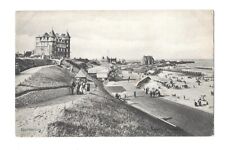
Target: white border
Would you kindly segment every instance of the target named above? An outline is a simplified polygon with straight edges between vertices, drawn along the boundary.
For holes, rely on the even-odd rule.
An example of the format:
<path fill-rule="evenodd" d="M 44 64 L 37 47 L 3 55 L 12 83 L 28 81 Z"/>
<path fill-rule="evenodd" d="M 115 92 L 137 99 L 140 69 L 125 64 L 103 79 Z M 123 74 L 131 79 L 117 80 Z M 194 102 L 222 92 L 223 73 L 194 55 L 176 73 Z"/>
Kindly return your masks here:
<path fill-rule="evenodd" d="M 111 149 L 115 150 L 120 149 L 169 149 L 180 149 L 184 150 L 197 149 L 214 149 L 222 147 L 225 126 L 224 121 L 225 110 L 224 89 L 222 85 L 224 83 L 224 59 L 225 44 L 224 32 L 225 24 L 224 22 L 225 18 L 224 14 L 225 14 L 224 4 L 222 2 L 201 0 L 188 0 L 184 1 L 178 0 L 164 0 L 166 1 L 159 0 L 155 1 L 145 0 L 81 0 L 35 0 L 8 0 L 1 3 L 1 37 L 1 79 L 1 107 L 0 111 L 1 119 L 1 133 L 0 131 L 1 139 L 1 149 L 30 149 L 34 150 L 47 149 L 97 149 Z M 215 89 L 215 136 L 209 137 L 157 137 L 135 138 L 73 138 L 19 138 L 15 137 L 15 120 L 14 97 L 14 83 L 15 78 L 14 74 L 15 30 L 15 11 L 18 10 L 100 10 L 107 10 L 124 9 L 171 9 L 211 9 L 215 10 Z"/>

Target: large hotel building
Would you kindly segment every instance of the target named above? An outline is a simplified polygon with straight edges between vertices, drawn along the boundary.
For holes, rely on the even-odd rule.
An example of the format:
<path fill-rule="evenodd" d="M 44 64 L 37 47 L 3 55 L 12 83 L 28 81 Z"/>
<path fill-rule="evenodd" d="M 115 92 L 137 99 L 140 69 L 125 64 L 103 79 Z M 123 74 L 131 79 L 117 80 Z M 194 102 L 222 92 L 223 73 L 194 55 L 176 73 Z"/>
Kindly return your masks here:
<path fill-rule="evenodd" d="M 34 55 L 46 56 L 52 58 L 58 58 L 56 59 L 63 58 L 70 58 L 70 38 L 71 38 L 68 32 L 65 34 L 60 34 L 56 33 L 52 30 L 51 32 L 47 33 L 47 31 L 44 35 L 40 36 L 37 36 L 36 39 L 36 47 L 34 51 Z"/>

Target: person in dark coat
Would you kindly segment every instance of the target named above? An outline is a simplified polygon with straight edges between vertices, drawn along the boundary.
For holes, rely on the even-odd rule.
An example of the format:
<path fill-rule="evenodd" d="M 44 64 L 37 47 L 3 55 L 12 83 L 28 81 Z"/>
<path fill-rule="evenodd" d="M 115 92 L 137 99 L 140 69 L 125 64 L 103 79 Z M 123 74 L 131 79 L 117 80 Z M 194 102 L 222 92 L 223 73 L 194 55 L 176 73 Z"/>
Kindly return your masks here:
<path fill-rule="evenodd" d="M 151 90 L 150 92 L 150 97 L 154 96 L 153 95 L 153 92 Z"/>
<path fill-rule="evenodd" d="M 77 87 L 76 92 L 78 96 L 80 94 L 79 90 L 80 88 L 80 84 L 78 84 Z"/>
<path fill-rule="evenodd" d="M 137 94 L 136 96 L 136 91 L 134 91 L 134 96 L 136 99 Z"/>
<path fill-rule="evenodd" d="M 87 91 L 90 91 L 90 83 L 87 83 Z"/>
<path fill-rule="evenodd" d="M 148 94 L 149 90 L 148 86 L 145 90 L 145 93 Z"/>
<path fill-rule="evenodd" d="M 74 93 L 74 89 L 76 85 L 77 84 L 73 81 L 71 85 L 72 96 Z"/>

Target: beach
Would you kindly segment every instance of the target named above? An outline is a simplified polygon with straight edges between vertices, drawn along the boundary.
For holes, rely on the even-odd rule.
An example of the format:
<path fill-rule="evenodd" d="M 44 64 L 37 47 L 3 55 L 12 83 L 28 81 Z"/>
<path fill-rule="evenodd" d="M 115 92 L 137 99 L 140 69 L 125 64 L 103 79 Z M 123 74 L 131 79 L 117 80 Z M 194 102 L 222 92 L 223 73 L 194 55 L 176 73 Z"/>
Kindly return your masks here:
<path fill-rule="evenodd" d="M 121 95 L 126 95 L 127 99 L 134 97 L 134 92 L 139 95 L 145 95 L 146 88 L 150 89 L 159 89 L 160 92 L 163 99 L 184 105 L 213 114 L 214 110 L 214 86 L 213 69 L 204 69 L 213 67 L 213 60 L 204 60 L 196 63 L 188 64 L 184 64 L 178 65 L 172 69 L 168 71 L 168 67 L 160 68 L 161 69 L 165 69 L 156 75 L 147 75 L 143 73 L 132 72 L 124 70 L 122 72 L 123 79 L 132 79 L 129 81 L 125 80 L 119 81 L 114 82 L 114 81 L 107 82 L 104 86 L 120 86 L 124 87 L 127 91 L 121 91 Z M 203 76 L 194 76 L 189 74 L 185 74 L 181 71 L 198 72 L 203 73 Z M 194 103 L 203 97 L 207 102 L 207 106 L 202 102 L 201 106 L 196 106 Z M 198 66 L 205 67 L 201 69 L 195 68 Z M 178 71 L 174 72 L 173 69 L 180 70 L 180 72 Z M 145 80 L 148 76 L 151 80 Z M 172 83 L 174 87 L 168 87 Z M 117 94 L 114 92 L 110 92 L 114 95 Z M 140 87 L 136 86 L 140 83 Z"/>

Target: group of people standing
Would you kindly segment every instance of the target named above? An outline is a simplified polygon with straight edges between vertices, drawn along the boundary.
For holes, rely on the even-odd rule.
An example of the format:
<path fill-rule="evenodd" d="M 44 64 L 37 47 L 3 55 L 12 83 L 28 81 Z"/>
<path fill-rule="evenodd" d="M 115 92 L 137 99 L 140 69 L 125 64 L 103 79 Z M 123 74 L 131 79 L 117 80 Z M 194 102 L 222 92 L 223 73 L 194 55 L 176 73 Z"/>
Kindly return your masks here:
<path fill-rule="evenodd" d="M 144 89 L 147 96 L 148 93 L 150 96 L 151 97 L 160 97 L 161 95 L 160 91 L 158 89 L 152 88 L 151 91 L 149 87 L 148 87 Z"/>
<path fill-rule="evenodd" d="M 85 80 L 75 80 L 77 81 L 73 81 L 71 86 L 72 94 L 73 95 L 74 94 L 74 90 L 75 90 L 75 94 L 79 95 L 84 94 L 87 92 L 85 91 L 90 91 L 90 83 L 86 83 L 88 82 Z"/>

